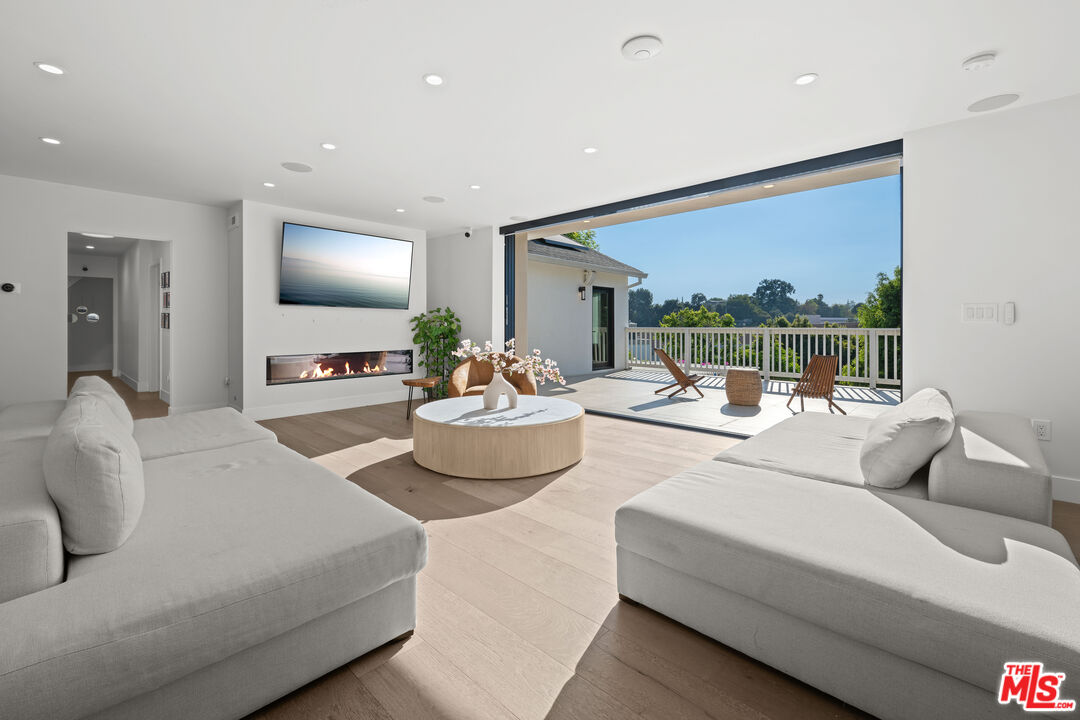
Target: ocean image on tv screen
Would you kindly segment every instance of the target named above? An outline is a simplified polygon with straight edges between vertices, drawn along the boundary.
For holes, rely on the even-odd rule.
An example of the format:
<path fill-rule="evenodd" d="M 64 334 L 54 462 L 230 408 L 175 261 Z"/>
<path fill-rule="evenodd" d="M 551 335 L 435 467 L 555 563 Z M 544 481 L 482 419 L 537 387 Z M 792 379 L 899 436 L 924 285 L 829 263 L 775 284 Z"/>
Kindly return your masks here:
<path fill-rule="evenodd" d="M 283 231 L 279 302 L 283 304 L 370 308 L 408 309 L 412 253 L 412 242 L 285 223 Z"/>

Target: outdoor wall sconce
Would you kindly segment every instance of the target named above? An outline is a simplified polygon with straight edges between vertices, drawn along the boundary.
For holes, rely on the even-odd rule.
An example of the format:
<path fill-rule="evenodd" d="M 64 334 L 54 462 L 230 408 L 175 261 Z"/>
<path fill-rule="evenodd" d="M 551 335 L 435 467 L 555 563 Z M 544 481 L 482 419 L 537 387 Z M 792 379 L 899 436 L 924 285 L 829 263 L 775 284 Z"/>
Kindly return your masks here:
<path fill-rule="evenodd" d="M 586 286 L 579 286 L 578 290 L 579 294 L 580 301 L 584 301 L 587 299 L 586 294 L 586 290 L 587 290 Z"/>

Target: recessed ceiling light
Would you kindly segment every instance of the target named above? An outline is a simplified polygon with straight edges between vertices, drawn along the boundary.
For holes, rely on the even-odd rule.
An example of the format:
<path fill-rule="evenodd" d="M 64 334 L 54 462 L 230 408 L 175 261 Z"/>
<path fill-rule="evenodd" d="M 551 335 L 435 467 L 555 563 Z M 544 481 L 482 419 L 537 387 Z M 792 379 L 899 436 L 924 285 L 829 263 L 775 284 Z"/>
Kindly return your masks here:
<path fill-rule="evenodd" d="M 48 137 L 40 137 L 41 142 L 51 145 L 59 145 L 63 142 L 56 138 Z"/>
<path fill-rule="evenodd" d="M 775 187 L 775 184 L 770 183 L 768 184 L 763 185 L 764 190 L 765 189 L 771 189 Z"/>
<path fill-rule="evenodd" d="M 429 195 L 422 198 L 425 202 L 434 203 L 441 203 L 445 202 L 445 198 L 439 196 Z"/>
<path fill-rule="evenodd" d="M 95 246 L 93 245 L 86 245 L 85 248 L 89 250 L 91 250 L 95 249 Z"/>
<path fill-rule="evenodd" d="M 313 172 L 313 167 L 305 163 L 297 162 L 293 162 L 284 162 L 280 165 L 285 169 L 293 172 L 304 173 Z"/>
<path fill-rule="evenodd" d="M 39 69 L 49 74 L 56 75 L 62 75 L 66 72 L 58 66 L 52 64 L 41 62 L 35 62 L 34 65 Z"/>
<path fill-rule="evenodd" d="M 444 79 L 441 75 L 431 73 L 423 75 L 423 79 L 428 85 L 435 86 L 439 86 L 444 83 Z"/>
<path fill-rule="evenodd" d="M 325 150 L 334 150 L 338 147 L 335 144 L 331 143 L 322 143 L 320 147 Z"/>
<path fill-rule="evenodd" d="M 481 185 L 472 184 L 474 185 L 469 185 L 469 189 L 472 190 L 477 190 L 481 189 Z"/>
<path fill-rule="evenodd" d="M 403 208 L 396 208 L 395 211 L 397 213 L 403 213 L 407 211 Z"/>
<path fill-rule="evenodd" d="M 268 188 L 272 188 L 276 187 L 276 184 L 271 182 L 265 182 L 264 181 L 263 186 Z"/>
<path fill-rule="evenodd" d="M 586 223 L 586 224 L 591 222 L 591 220 L 587 219 L 586 219 L 582 222 Z"/>
<path fill-rule="evenodd" d="M 584 153 L 589 154 L 595 154 L 599 150 L 595 147 L 590 147 L 592 146 L 588 147 L 585 147 L 583 150 Z"/>
<path fill-rule="evenodd" d="M 817 73 L 806 73 L 795 78 L 794 82 L 796 85 L 803 86 L 808 85 L 818 80 L 819 76 Z"/>
<path fill-rule="evenodd" d="M 996 59 L 996 52 L 983 52 L 970 57 L 963 61 L 962 68 L 968 71 L 977 71 L 990 68 L 994 63 Z"/>
<path fill-rule="evenodd" d="M 624 43 L 622 47 L 622 53 L 625 58 L 632 61 L 639 61 L 651 59 L 660 53 L 663 47 L 662 42 L 659 37 L 648 35 L 643 35 L 632 38 Z"/>
<path fill-rule="evenodd" d="M 102 239 L 111 239 L 115 237 L 114 235 L 108 234 L 93 233 L 87 232 L 79 233 L 86 237 Z"/>
<path fill-rule="evenodd" d="M 984 112 L 999 109 L 1013 103 L 1019 99 L 1019 94 L 1009 93 L 989 97 L 972 103 L 967 109 L 971 112 Z"/>

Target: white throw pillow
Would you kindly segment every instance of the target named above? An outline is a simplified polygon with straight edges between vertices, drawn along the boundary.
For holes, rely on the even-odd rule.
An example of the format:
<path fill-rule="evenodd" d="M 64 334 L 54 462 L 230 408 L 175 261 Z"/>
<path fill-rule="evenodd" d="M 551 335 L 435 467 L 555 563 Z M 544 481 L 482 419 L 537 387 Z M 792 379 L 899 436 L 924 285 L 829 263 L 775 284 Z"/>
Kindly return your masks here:
<path fill-rule="evenodd" d="M 76 380 L 71 391 L 71 396 L 80 395 L 90 395 L 100 398 L 106 406 L 116 417 L 128 434 L 132 433 L 134 428 L 134 422 L 131 414 L 126 404 L 113 387 L 104 379 L 98 376 L 91 375 L 81 377 Z"/>
<path fill-rule="evenodd" d="M 866 484 L 884 488 L 899 488 L 906 484 L 914 473 L 928 462 L 950 439 L 954 430 L 955 418 L 950 399 L 944 392 L 934 388 L 928 388 L 920 391 L 907 400 L 881 414 L 870 423 L 865 440 L 860 451 L 860 464 Z"/>
<path fill-rule="evenodd" d="M 72 395 L 46 442 L 44 460 L 46 486 L 59 512 L 64 546 L 73 554 L 82 555 L 109 552 L 121 546 L 134 530 L 142 511 L 145 493 L 142 460 L 134 439 L 97 395 Z"/>

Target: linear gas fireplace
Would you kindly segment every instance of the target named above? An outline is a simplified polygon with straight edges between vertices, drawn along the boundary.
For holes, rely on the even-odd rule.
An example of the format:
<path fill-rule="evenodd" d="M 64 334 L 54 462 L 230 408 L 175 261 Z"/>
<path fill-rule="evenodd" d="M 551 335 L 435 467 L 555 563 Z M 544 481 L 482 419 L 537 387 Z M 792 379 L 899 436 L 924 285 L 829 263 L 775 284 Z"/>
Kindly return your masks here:
<path fill-rule="evenodd" d="M 389 375 L 413 373 L 413 350 L 399 350 L 268 356 L 266 362 L 266 385 L 273 385 Z"/>

